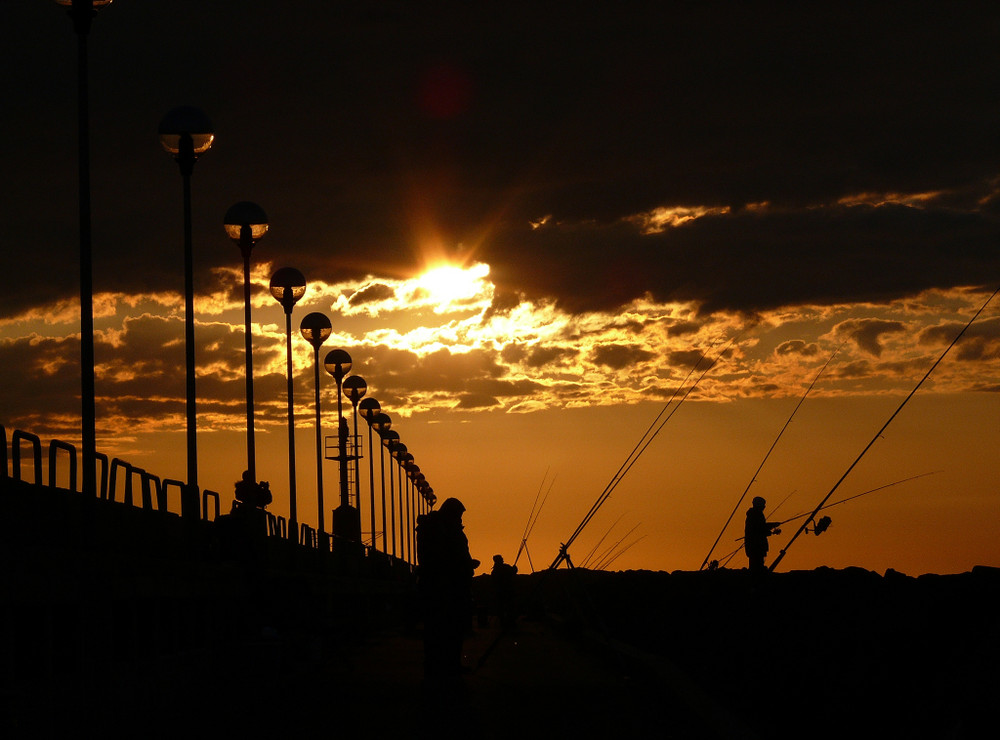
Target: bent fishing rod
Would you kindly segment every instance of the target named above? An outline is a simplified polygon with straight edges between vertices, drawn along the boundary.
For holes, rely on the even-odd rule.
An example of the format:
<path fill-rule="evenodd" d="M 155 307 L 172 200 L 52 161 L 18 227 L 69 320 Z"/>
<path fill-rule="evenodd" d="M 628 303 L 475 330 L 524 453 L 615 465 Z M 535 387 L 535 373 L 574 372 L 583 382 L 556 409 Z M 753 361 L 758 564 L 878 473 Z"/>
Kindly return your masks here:
<path fill-rule="evenodd" d="M 549 569 L 554 569 L 563 561 L 568 559 L 568 549 L 590 521 L 638 459 L 656 437 L 677 410 L 690 395 L 704 377 L 713 369 L 729 348 L 741 335 L 737 335 L 730 340 L 723 349 L 688 389 L 651 435 L 649 434 L 652 424 L 645 432 L 610 482 L 605 488 L 583 520 L 568 540 L 560 546 L 560 551 Z M 703 356 L 693 367 L 657 416 L 657 421 L 662 416 L 684 384 L 705 357 Z"/>
<path fill-rule="evenodd" d="M 940 363 L 966 332 L 994 298 L 1000 291 L 999 287 L 990 296 L 937 359 L 889 418 L 872 438 L 854 461 L 809 516 L 805 520 L 769 567 L 769 571 L 773 572 L 784 557 L 790 547 L 799 536 L 814 519 L 816 515 L 854 468 L 882 435 L 886 429 L 901 411 Z"/>
<path fill-rule="evenodd" d="M 823 506 L 821 510 L 824 511 L 835 506 L 875 492 L 923 477 L 935 474 L 942 471 L 931 471 L 909 477 L 876 487 Z M 741 543 L 737 548 L 722 558 L 714 562 L 714 566 L 710 566 L 710 569 L 726 566 L 743 547 Z M 805 512 L 775 523 L 778 526 L 794 521 L 808 515 L 810 512 Z M 818 534 L 822 533 L 828 526 L 811 530 Z M 745 537 L 739 537 L 734 541 L 742 543 Z M 776 511 L 778 507 L 776 507 L 772 514 Z"/>
<path fill-rule="evenodd" d="M 699 570 L 703 570 L 733 518 L 762 469 L 801 406 L 827 368 L 843 347 L 843 342 L 826 362 L 814 378 L 798 402 L 767 451 L 726 521 L 700 567 Z"/>

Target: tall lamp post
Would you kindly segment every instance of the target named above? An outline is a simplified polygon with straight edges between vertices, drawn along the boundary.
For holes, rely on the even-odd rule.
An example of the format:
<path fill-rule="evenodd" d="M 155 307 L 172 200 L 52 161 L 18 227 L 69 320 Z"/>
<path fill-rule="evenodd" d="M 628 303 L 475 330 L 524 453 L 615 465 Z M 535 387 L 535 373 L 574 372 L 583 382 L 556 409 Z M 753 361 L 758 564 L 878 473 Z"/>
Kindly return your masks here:
<path fill-rule="evenodd" d="M 294 434 L 293 370 L 291 344 L 291 315 L 294 304 L 305 294 L 306 284 L 303 275 L 296 268 L 284 267 L 277 270 L 272 276 L 269 287 L 272 295 L 281 304 L 285 314 L 286 332 L 286 361 L 289 464 L 289 498 L 290 506 L 289 529 L 289 537 L 298 543 L 298 527 L 296 499 L 295 453 Z"/>
<path fill-rule="evenodd" d="M 391 430 L 391 419 L 389 415 L 383 412 L 375 415 L 371 422 L 371 427 L 380 435 L 380 460 L 381 482 L 381 504 L 382 520 L 383 542 L 383 552 L 388 554 L 388 550 L 386 542 L 387 530 L 385 484 L 385 475 L 384 454 L 385 446 L 384 441 L 386 436 Z"/>
<path fill-rule="evenodd" d="M 81 423 L 83 473 L 81 491 L 92 496 L 96 494 L 96 409 L 93 300 L 93 271 L 91 225 L 88 62 L 87 41 L 92 19 L 100 8 L 110 4 L 113 0 L 55 0 L 68 9 L 77 37 L 78 64 L 77 68 L 78 94 L 78 204 L 80 272 L 81 348 Z"/>
<path fill-rule="evenodd" d="M 402 501 L 403 493 L 402 466 L 402 456 L 407 454 L 407 445 L 397 440 L 396 443 L 390 446 L 390 454 L 397 464 L 397 468 L 395 472 L 396 478 L 396 484 L 399 503 L 397 515 L 398 524 L 399 550 L 400 557 L 405 559 L 405 554 L 403 546 L 404 536 L 404 532 L 403 519 L 404 513 Z M 394 538 L 397 535 L 394 529 Z"/>
<path fill-rule="evenodd" d="M 390 551 L 392 556 L 396 557 L 396 526 L 394 482 L 395 472 L 391 466 L 392 461 L 395 459 L 394 453 L 394 449 L 400 444 L 398 431 L 393 430 L 388 430 L 382 437 L 382 443 L 385 451 L 389 453 L 390 458 L 389 483 L 390 485 L 389 496 Z"/>
<path fill-rule="evenodd" d="M 244 201 L 231 206 L 227 211 L 224 218 L 224 225 L 227 235 L 240 247 L 243 263 L 243 288 L 244 298 L 246 387 L 247 447 L 247 468 L 252 480 L 256 483 L 255 461 L 253 367 L 252 354 L 251 307 L 250 256 L 255 243 L 265 235 L 268 229 L 267 217 L 262 208 L 254 203 Z"/>
<path fill-rule="evenodd" d="M 409 545 L 409 529 L 410 525 L 408 500 L 410 485 L 410 471 L 414 458 L 412 453 L 405 452 L 399 455 L 400 474 L 399 485 L 400 525 L 400 550 L 405 553 L 404 559 L 411 563 L 411 551 Z"/>
<path fill-rule="evenodd" d="M 372 535 L 372 550 L 376 549 L 375 506 L 374 475 L 373 458 L 374 454 L 372 426 L 373 420 L 382 410 L 379 403 L 375 398 L 367 397 L 361 400 L 358 406 L 358 411 L 368 425 L 369 447 L 369 479 L 370 501 L 370 523 Z"/>
<path fill-rule="evenodd" d="M 162 147 L 177 160 L 183 183 L 185 302 L 186 394 L 187 439 L 187 483 L 190 491 L 197 492 L 198 484 L 196 415 L 193 265 L 191 206 L 191 176 L 198 156 L 210 149 L 214 141 L 213 125 L 201 109 L 189 106 L 182 106 L 172 110 L 165 115 L 159 126 L 159 136 Z"/>
<path fill-rule="evenodd" d="M 358 442 L 358 404 L 367 391 L 367 383 L 361 376 L 353 375 L 346 378 L 343 383 L 343 394 L 351 401 L 353 413 L 353 438 L 355 443 L 354 466 L 355 488 L 355 497 L 359 519 L 361 515 L 361 489 L 359 469 L 359 459 L 362 451 Z M 372 536 L 374 541 L 374 530 Z"/>
<path fill-rule="evenodd" d="M 325 370 L 333 376 L 337 385 L 337 394 L 338 412 L 337 417 L 338 439 L 338 456 L 340 471 L 340 504 L 334 513 L 334 534 L 349 540 L 360 541 L 360 518 L 357 510 L 350 506 L 350 495 L 348 482 L 347 425 L 343 417 L 342 402 L 343 383 L 352 366 L 352 361 L 349 353 L 342 349 L 335 349 L 327 353 L 324 362 Z"/>
<path fill-rule="evenodd" d="M 321 312 L 313 312 L 306 315 L 300 323 L 300 331 L 303 336 L 312 346 L 314 351 L 315 411 L 315 434 L 317 477 L 318 520 L 318 531 L 321 537 L 325 535 L 324 512 L 324 494 L 323 487 L 321 413 L 319 359 L 319 348 L 328 339 L 332 332 L 332 325 L 330 319 Z"/>

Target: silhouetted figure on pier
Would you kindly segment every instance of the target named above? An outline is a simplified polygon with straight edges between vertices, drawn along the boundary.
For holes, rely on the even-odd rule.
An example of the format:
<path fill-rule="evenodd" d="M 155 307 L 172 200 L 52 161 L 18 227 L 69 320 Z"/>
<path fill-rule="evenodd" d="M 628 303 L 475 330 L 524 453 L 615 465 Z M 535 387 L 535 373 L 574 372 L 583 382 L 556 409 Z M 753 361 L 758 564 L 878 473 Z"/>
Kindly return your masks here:
<path fill-rule="evenodd" d="M 471 619 L 471 586 L 473 574 L 479 562 L 471 557 L 467 538 L 464 532 L 462 518 L 465 508 L 458 499 L 450 498 L 443 502 L 440 508 L 419 517 L 417 526 L 418 588 L 423 609 L 424 631 L 424 670 L 426 678 L 438 680 L 457 679 L 461 673 L 462 641 Z"/>
<path fill-rule="evenodd" d="M 502 628 L 506 630 L 513 628 L 516 617 L 513 608 L 513 584 L 517 569 L 514 565 L 505 563 L 501 555 L 496 553 L 493 558 L 494 563 L 491 572 L 491 581 L 493 588 L 497 614 Z"/>
<path fill-rule="evenodd" d="M 249 471 L 245 470 L 242 475 L 241 480 L 235 483 L 234 497 L 242 505 L 262 509 L 272 502 L 272 495 L 269 488 L 269 483 L 265 481 L 259 482 L 254 481 Z"/>
<path fill-rule="evenodd" d="M 767 522 L 764 512 L 766 505 L 765 499 L 759 496 L 752 499 L 752 507 L 747 511 L 744 538 L 744 548 L 749 560 L 750 571 L 756 573 L 766 572 L 765 559 L 769 549 L 768 538 L 771 534 L 780 534 L 779 524 Z"/>

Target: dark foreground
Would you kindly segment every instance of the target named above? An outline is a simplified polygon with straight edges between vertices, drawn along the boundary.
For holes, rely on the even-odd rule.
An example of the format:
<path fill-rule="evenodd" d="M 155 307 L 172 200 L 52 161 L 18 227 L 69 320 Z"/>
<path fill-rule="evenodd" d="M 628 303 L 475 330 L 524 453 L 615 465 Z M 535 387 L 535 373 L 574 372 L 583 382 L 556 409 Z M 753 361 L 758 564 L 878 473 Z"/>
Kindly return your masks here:
<path fill-rule="evenodd" d="M 81 731 L 108 736 L 234 735 L 290 737 L 305 733 L 391 737 L 547 738 L 552 737 L 772 738 L 794 737 L 975 738 L 991 736 L 998 693 L 1000 570 L 979 568 L 968 574 L 913 578 L 890 572 L 884 576 L 858 569 L 797 572 L 753 578 L 743 571 L 692 573 L 559 571 L 517 577 L 516 588 L 521 614 L 512 633 L 499 632 L 488 576 L 476 579 L 477 614 L 466 642 L 466 675 L 457 686 L 428 685 L 421 675 L 421 627 L 412 584 L 308 583 L 278 572 L 228 574 L 242 585 L 194 601 L 174 602 L 161 597 L 165 585 L 150 573 L 136 586 L 162 624 L 188 619 L 191 629 L 180 635 L 165 629 L 156 645 L 137 640 L 128 622 L 141 614 L 101 593 L 33 613 L 42 621 L 65 620 L 65 628 L 42 629 L 7 604 L 4 613 L 4 668 L 0 712 L 5 737 L 35 737 Z M 111 649 L 88 654 L 89 633 L 112 634 Z M 178 604 L 201 604 L 202 615 L 178 614 Z M 213 582 L 226 582 L 222 565 Z"/>

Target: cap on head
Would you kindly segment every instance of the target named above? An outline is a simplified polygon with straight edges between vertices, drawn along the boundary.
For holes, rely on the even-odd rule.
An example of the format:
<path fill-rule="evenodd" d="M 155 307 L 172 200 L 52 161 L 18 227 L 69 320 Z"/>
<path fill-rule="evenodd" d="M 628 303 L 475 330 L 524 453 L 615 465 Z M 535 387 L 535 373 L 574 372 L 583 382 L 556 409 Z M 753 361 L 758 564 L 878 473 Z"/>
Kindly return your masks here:
<path fill-rule="evenodd" d="M 752 505 L 756 508 L 764 508 L 766 505 L 766 501 L 763 497 L 757 496 L 752 499 Z"/>
<path fill-rule="evenodd" d="M 439 511 L 447 516 L 460 517 L 466 510 L 463 504 L 456 498 L 448 498 L 443 502 L 439 508 Z"/>

